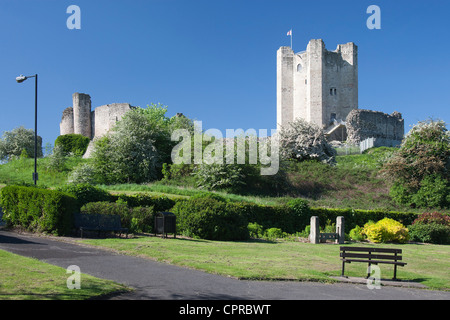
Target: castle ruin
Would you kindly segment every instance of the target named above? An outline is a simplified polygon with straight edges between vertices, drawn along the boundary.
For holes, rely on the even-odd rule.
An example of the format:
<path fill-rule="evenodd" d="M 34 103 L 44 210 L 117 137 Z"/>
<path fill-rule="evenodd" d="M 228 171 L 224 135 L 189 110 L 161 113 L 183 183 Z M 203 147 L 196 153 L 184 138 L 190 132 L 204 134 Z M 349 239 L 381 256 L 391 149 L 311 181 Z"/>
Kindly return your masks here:
<path fill-rule="evenodd" d="M 89 138 L 92 139 L 103 136 L 111 129 L 112 129 L 117 121 L 121 119 L 123 115 L 134 107 L 127 103 L 116 103 L 100 106 L 91 111 L 91 99 L 88 94 L 78 93 L 73 93 L 73 106 L 69 107 L 64 110 L 60 126 L 60 135 L 71 134 L 80 134 Z"/>
<path fill-rule="evenodd" d="M 358 47 L 352 42 L 338 45 L 335 51 L 327 51 L 322 39 L 314 39 L 309 42 L 305 51 L 296 54 L 290 47 L 280 47 L 277 53 L 277 129 L 296 119 L 300 118 L 317 125 L 323 129 L 329 140 L 345 141 L 356 144 L 367 138 L 379 138 L 384 139 L 393 145 L 400 144 L 404 133 L 404 122 L 400 113 L 395 112 L 391 115 L 369 110 L 358 110 Z"/>

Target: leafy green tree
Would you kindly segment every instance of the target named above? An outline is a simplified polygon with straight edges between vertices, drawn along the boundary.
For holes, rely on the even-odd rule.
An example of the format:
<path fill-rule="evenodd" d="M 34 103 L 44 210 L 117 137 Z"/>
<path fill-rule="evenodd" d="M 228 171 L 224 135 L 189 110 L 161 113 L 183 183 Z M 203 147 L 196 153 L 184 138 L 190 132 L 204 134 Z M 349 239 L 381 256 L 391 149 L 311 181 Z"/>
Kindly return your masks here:
<path fill-rule="evenodd" d="M 449 194 L 450 186 L 450 134 L 446 127 L 445 121 L 437 120 L 422 121 L 415 125 L 405 137 L 400 148 L 390 159 L 384 166 L 382 172 L 391 180 L 392 184 L 390 192 L 393 199 L 400 203 L 420 207 L 446 207 L 450 206 L 450 198 Z"/>
<path fill-rule="evenodd" d="M 0 160 L 9 160 L 20 157 L 24 149 L 28 157 L 34 158 L 35 137 L 34 130 L 30 129 L 26 129 L 22 126 L 9 131 L 5 131 L 3 134 L 2 139 L 0 139 Z M 42 139 L 39 135 L 37 138 L 37 156 L 38 158 L 43 156 L 42 149 Z"/>
<path fill-rule="evenodd" d="M 138 108 L 128 111 L 108 135 L 94 142 L 93 163 L 98 180 L 105 183 L 144 183 L 161 178 L 162 164 L 171 162 L 171 152 L 176 142 L 171 141 L 171 132 L 175 129 L 189 127 L 191 122 L 176 116 L 171 118 L 166 116 L 167 106 L 153 104 L 144 109 Z"/>

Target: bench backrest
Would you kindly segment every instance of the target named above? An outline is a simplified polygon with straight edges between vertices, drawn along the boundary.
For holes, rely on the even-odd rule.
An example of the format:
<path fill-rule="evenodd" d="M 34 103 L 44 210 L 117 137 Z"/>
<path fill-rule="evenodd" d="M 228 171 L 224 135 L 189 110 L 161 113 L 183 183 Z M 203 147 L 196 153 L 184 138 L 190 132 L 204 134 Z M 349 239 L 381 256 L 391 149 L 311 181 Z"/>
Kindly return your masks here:
<path fill-rule="evenodd" d="M 382 248 L 375 248 L 353 247 L 340 247 L 340 257 L 345 258 L 355 258 L 366 259 L 389 260 L 393 260 L 397 261 L 402 260 L 402 249 Z"/>
<path fill-rule="evenodd" d="M 74 217 L 75 228 L 81 228 L 79 227 L 89 228 L 97 228 L 101 229 L 108 228 L 121 228 L 121 220 L 119 215 L 95 214 L 89 214 L 77 213 Z"/>

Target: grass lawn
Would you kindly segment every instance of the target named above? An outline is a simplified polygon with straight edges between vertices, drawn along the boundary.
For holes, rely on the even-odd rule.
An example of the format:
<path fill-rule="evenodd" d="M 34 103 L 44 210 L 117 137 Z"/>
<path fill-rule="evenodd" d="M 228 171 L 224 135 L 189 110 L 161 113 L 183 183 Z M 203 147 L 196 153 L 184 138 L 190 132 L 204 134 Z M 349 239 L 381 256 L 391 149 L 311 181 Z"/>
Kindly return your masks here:
<path fill-rule="evenodd" d="M 328 276 L 340 276 L 341 265 L 339 254 L 339 245 L 331 244 L 323 244 L 317 245 L 291 241 L 269 242 L 259 241 L 227 242 L 177 238 L 162 239 L 158 237 L 141 237 L 130 239 L 86 239 L 81 241 L 88 244 L 110 248 L 125 254 L 147 257 L 159 261 L 201 270 L 211 273 L 243 279 L 266 280 L 305 280 L 329 282 L 335 281 Z M 399 279 L 417 281 L 433 289 L 450 290 L 450 246 L 409 244 L 399 245 L 390 244 L 384 245 L 362 244 L 355 244 L 359 246 L 374 246 L 394 248 L 401 248 L 407 266 L 398 268 L 397 274 Z M 367 265 L 362 263 L 346 264 L 346 276 L 365 277 Z M 390 279 L 393 275 L 393 266 L 387 265 L 380 265 L 382 278 Z"/>
<path fill-rule="evenodd" d="M 126 287 L 108 280 L 99 279 L 89 275 L 83 274 L 80 275 L 80 289 L 67 289 L 67 279 L 72 275 L 66 273 L 66 269 L 44 263 L 39 260 L 25 257 L 0 250 L 0 300 L 82 300 L 118 292 L 125 292 L 131 290 Z"/>

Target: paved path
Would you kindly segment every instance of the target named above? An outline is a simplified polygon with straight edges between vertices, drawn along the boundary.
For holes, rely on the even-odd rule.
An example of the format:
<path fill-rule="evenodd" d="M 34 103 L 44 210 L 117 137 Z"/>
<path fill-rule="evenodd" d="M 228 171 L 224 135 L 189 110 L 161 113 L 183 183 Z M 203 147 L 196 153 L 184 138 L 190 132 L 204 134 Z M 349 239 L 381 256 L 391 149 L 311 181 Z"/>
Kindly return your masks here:
<path fill-rule="evenodd" d="M 83 273 L 125 284 L 136 290 L 112 299 L 163 299 L 167 300 L 180 299 L 201 300 L 205 299 L 212 300 L 241 300 L 327 300 L 352 299 L 375 300 L 392 300 L 399 299 L 404 300 L 429 299 L 450 300 L 450 292 L 445 292 L 384 286 L 378 290 L 369 290 L 366 285 L 348 284 L 325 284 L 309 282 L 271 281 L 243 281 L 210 274 L 198 271 L 157 262 L 146 259 L 117 254 L 110 251 L 44 237 L 26 235 L 0 230 L 0 249 L 21 255 L 36 258 L 45 262 L 65 268 L 71 265 L 78 265 Z"/>

